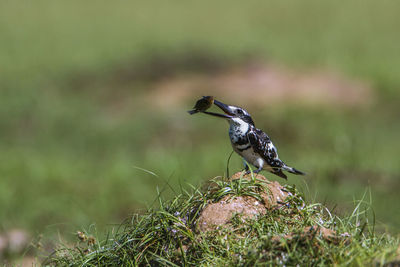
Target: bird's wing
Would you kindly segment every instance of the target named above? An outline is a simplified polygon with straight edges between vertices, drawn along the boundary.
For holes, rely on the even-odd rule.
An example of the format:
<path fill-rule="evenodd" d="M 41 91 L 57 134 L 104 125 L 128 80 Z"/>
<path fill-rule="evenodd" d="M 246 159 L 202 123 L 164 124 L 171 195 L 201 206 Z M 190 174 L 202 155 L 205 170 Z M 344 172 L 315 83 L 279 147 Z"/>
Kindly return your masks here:
<path fill-rule="evenodd" d="M 279 159 L 276 148 L 275 147 L 267 134 L 259 129 L 255 128 L 251 130 L 250 130 L 247 135 L 251 145 L 252 145 L 253 150 L 258 154 L 265 160 L 268 165 L 277 170 L 278 170 L 282 167 L 284 163 Z"/>

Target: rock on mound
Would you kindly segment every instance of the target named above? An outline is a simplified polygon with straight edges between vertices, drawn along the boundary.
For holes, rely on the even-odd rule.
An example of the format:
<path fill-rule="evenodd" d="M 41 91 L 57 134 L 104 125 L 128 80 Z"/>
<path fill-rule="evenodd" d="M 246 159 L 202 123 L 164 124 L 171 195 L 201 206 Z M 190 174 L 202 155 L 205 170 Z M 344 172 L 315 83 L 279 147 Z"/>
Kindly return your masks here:
<path fill-rule="evenodd" d="M 281 185 L 277 182 L 270 182 L 263 176 L 259 174 L 254 174 L 254 179 L 258 182 L 265 185 L 263 189 L 259 192 L 260 199 L 248 195 L 238 196 L 227 195 L 218 201 L 208 203 L 201 213 L 197 225 L 197 229 L 202 232 L 206 231 L 213 230 L 224 225 L 228 225 L 232 217 L 237 214 L 243 219 L 253 219 L 258 216 L 265 215 L 269 209 L 281 206 L 290 193 Z M 243 172 L 239 172 L 230 177 L 231 181 L 243 179 L 249 181 L 253 179 L 251 175 L 243 175 Z"/>

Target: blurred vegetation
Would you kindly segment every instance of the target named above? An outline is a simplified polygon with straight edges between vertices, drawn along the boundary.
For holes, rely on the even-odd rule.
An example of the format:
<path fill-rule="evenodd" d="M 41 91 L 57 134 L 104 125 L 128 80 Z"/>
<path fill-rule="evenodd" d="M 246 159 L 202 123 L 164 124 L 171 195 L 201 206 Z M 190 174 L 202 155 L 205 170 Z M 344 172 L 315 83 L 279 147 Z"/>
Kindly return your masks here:
<path fill-rule="evenodd" d="M 118 223 L 129 214 L 152 204 L 156 196 L 156 187 L 163 188 L 168 180 L 172 187 L 182 183 L 198 184 L 203 179 L 224 174 L 231 147 L 227 138 L 227 124 L 205 116 L 188 117 L 186 110 L 192 107 L 193 103 L 185 103 L 170 110 L 158 110 L 142 101 L 152 83 L 179 73 L 212 72 L 245 62 L 250 58 L 283 64 L 295 69 L 323 69 L 341 72 L 352 78 L 370 82 L 376 91 L 376 103 L 368 109 L 306 107 L 301 105 L 272 105 L 266 101 L 264 110 L 251 110 L 258 127 L 267 131 L 273 139 L 285 161 L 308 173 L 306 178 L 290 177 L 287 183 L 302 187 L 309 198 L 324 202 L 329 206 L 337 205 L 338 213 L 353 206 L 353 199 L 359 198 L 367 187 L 371 187 L 373 204 L 379 229 L 398 233 L 400 218 L 398 189 L 400 185 L 399 144 L 399 104 L 400 66 L 399 3 L 395 1 L 369 1 L 325 2 L 316 1 L 219 2 L 109 2 L 47 2 L 43 1 L 27 2 L 1 1 L 0 6 L 0 174 L 0 227 L 5 230 L 15 227 L 28 228 L 33 234 L 47 232 L 67 234 L 94 223 L 101 229 L 109 224 Z M 240 159 L 235 155 L 230 165 L 232 172 L 242 168 Z M 156 172 L 157 178 L 136 167 Z M 216 96 L 222 101 L 225 96 Z"/>

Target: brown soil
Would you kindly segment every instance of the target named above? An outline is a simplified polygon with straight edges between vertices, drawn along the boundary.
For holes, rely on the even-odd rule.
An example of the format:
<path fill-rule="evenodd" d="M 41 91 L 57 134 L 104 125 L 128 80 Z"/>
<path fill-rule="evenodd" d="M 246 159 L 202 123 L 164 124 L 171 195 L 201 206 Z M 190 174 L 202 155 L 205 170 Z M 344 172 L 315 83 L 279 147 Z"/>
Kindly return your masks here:
<path fill-rule="evenodd" d="M 268 190 L 260 193 L 264 203 L 262 204 L 267 208 L 271 208 L 276 206 L 280 206 L 283 201 L 285 200 L 288 195 L 287 191 L 285 189 L 280 183 L 276 181 L 272 182 L 267 179 L 267 178 L 260 174 L 258 174 L 253 177 L 257 180 L 265 183 L 268 189 Z M 242 172 L 238 172 L 231 176 L 230 180 L 240 179 Z M 241 178 L 244 179 L 251 180 L 252 178 L 250 174 L 249 175 L 245 175 Z"/>
<path fill-rule="evenodd" d="M 277 182 L 271 182 L 261 175 L 259 174 L 254 178 L 265 183 L 268 189 L 259 193 L 264 201 L 261 202 L 254 198 L 249 196 L 240 196 L 234 197 L 230 196 L 226 196 L 216 203 L 210 203 L 205 207 L 200 215 L 197 226 L 197 229 L 202 232 L 212 230 L 225 225 L 229 225 L 230 221 L 235 214 L 239 214 L 243 220 L 248 219 L 252 219 L 264 215 L 268 212 L 268 209 L 281 205 L 282 201 L 284 201 L 288 194 L 282 186 Z M 242 173 L 238 172 L 231 177 L 232 180 L 239 179 Z M 241 178 L 244 179 L 251 179 L 251 175 L 247 175 Z"/>
<path fill-rule="evenodd" d="M 223 226 L 228 224 L 232 217 L 236 214 L 242 215 L 241 218 L 246 219 L 254 218 L 257 216 L 262 215 L 266 213 L 266 209 L 260 202 L 253 198 L 248 196 L 240 196 L 232 198 L 230 196 L 226 196 L 217 203 L 212 203 L 208 204 L 201 214 L 198 223 L 198 229 L 202 232 L 212 230 L 218 228 L 218 226 Z"/>

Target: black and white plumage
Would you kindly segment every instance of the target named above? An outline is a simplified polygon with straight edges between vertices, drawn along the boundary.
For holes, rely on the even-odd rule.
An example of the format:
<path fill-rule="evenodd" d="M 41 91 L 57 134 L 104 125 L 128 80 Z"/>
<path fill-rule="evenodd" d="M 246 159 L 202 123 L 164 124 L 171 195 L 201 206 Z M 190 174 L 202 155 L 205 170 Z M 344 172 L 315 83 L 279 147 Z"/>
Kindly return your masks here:
<path fill-rule="evenodd" d="M 288 177 L 282 172 L 285 171 L 300 175 L 304 175 L 304 173 L 294 168 L 288 166 L 281 160 L 279 158 L 276 147 L 273 144 L 269 136 L 264 132 L 256 127 L 251 117 L 247 111 L 239 107 L 226 105 L 216 100 L 213 102 L 227 114 L 221 114 L 209 112 L 203 112 L 207 114 L 225 118 L 227 119 L 230 125 L 229 131 L 229 135 L 233 149 L 237 153 L 247 162 L 258 168 L 253 172 L 257 173 L 264 169 L 285 179 Z M 248 167 L 246 164 L 246 169 L 248 172 Z"/>

